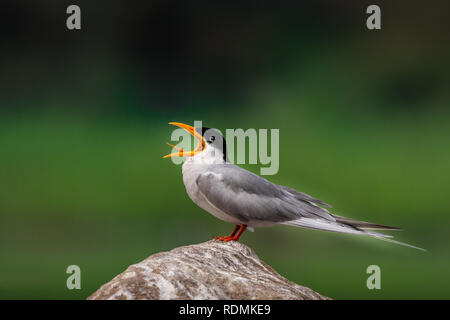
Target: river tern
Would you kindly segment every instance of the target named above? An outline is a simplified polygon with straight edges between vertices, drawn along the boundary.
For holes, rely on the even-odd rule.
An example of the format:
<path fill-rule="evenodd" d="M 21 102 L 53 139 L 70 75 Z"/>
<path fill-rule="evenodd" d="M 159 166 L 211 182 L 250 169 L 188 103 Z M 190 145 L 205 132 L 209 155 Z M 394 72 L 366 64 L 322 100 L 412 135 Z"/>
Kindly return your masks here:
<path fill-rule="evenodd" d="M 176 122 L 172 122 L 168 124 L 183 128 L 198 140 L 197 146 L 194 150 L 186 151 L 169 143 L 176 151 L 163 157 L 187 157 L 182 167 L 183 181 L 190 199 L 200 207 L 221 220 L 236 225 L 230 236 L 214 237 L 222 241 L 238 241 L 241 235 L 247 228 L 251 230 L 255 227 L 264 227 L 276 224 L 281 224 L 327 231 L 368 236 L 420 250 L 424 249 L 392 239 L 392 236 L 377 232 L 372 230 L 402 230 L 399 228 L 361 221 L 343 217 L 329 212 L 331 206 L 320 200 L 288 187 L 275 184 L 228 161 L 225 139 L 218 130 L 203 127 L 199 128 Z"/>

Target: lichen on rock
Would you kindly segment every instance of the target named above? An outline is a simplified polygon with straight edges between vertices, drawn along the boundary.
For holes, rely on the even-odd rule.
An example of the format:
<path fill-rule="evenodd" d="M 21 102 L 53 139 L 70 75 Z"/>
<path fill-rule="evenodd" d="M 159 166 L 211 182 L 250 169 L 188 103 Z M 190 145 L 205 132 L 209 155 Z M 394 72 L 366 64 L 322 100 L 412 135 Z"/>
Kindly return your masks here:
<path fill-rule="evenodd" d="M 108 299 L 223 299 L 296 299 L 306 300 L 329 299 L 308 288 L 294 283 L 281 276 L 271 267 L 259 259 L 252 249 L 239 242 L 231 241 L 226 243 L 218 240 L 212 240 L 203 243 L 175 248 L 168 252 L 157 253 L 136 264 L 130 266 L 123 272 L 101 287 L 87 299 L 91 300 Z"/>

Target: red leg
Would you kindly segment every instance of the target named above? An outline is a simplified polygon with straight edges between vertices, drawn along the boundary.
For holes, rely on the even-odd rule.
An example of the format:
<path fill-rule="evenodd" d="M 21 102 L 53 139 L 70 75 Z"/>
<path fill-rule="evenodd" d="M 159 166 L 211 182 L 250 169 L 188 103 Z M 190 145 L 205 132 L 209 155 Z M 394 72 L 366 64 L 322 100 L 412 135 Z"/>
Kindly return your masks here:
<path fill-rule="evenodd" d="M 223 241 L 229 238 L 233 238 L 238 230 L 239 230 L 241 226 L 240 225 L 236 225 L 233 231 L 230 236 L 225 236 L 219 237 L 221 236 L 215 236 L 214 239 L 222 240 Z"/>
<path fill-rule="evenodd" d="M 239 241 L 239 239 L 243 232 L 246 230 L 247 226 L 247 225 L 244 224 L 240 230 L 237 235 L 228 238 L 223 240 L 223 241 L 227 242 L 232 240 L 235 241 Z"/>
<path fill-rule="evenodd" d="M 240 225 L 236 225 L 233 231 L 230 236 L 231 237 L 233 237 L 240 228 L 241 226 Z"/>

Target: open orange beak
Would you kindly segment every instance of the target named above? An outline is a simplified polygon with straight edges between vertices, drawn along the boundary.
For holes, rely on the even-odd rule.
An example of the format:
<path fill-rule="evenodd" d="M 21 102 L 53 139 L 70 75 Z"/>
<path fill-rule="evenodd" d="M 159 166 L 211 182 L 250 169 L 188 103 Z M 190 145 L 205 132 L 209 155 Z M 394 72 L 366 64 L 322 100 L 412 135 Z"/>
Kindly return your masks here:
<path fill-rule="evenodd" d="M 177 156 L 184 157 L 193 156 L 200 153 L 205 149 L 206 145 L 206 143 L 202 135 L 197 132 L 194 127 L 181 123 L 174 122 L 170 122 L 169 124 L 174 125 L 181 128 L 186 130 L 187 131 L 198 140 L 198 144 L 196 148 L 194 150 L 190 151 L 184 151 L 184 150 L 173 145 L 169 143 L 166 143 L 180 152 L 169 154 L 163 157 L 164 158 L 174 157 Z"/>

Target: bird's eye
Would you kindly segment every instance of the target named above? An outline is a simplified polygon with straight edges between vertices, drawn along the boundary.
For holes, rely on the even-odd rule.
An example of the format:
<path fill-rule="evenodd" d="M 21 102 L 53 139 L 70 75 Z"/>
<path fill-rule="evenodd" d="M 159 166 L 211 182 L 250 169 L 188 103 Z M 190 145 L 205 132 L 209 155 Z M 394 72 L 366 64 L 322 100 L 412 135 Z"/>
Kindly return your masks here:
<path fill-rule="evenodd" d="M 210 136 L 210 138 L 206 141 L 211 144 L 211 142 L 212 144 L 215 139 L 215 136 Z"/>

